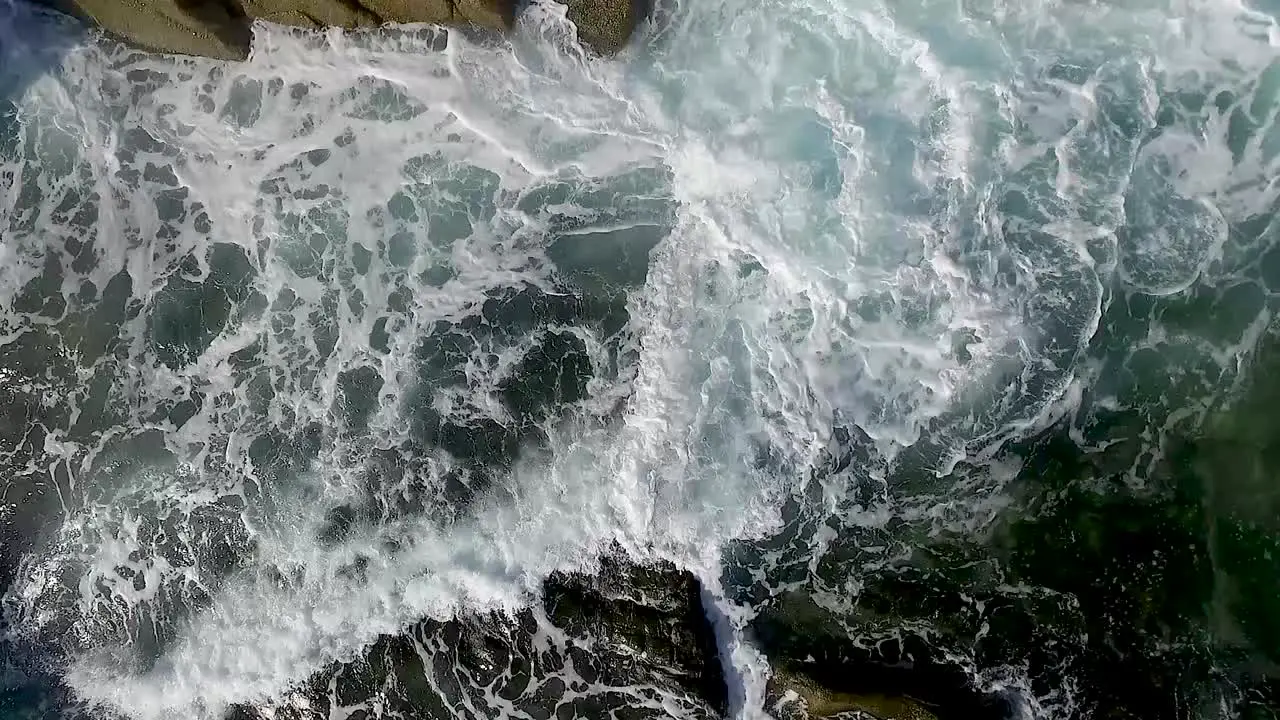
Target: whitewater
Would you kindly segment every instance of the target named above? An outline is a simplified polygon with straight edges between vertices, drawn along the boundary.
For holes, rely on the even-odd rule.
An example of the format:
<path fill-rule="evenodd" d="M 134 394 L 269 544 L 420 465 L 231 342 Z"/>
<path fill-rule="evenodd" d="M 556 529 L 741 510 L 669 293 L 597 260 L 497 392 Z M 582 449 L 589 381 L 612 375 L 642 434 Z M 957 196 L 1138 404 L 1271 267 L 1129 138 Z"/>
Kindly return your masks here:
<path fill-rule="evenodd" d="M 270 703 L 316 672 L 423 618 L 528 607 L 552 571 L 591 570 L 605 552 L 670 561 L 699 575 L 716 610 L 738 718 L 764 717 L 766 668 L 742 630 L 753 608 L 721 587 L 726 548 L 791 532 L 814 568 L 844 529 L 886 524 L 898 512 L 953 529 L 976 525 L 1002 505 L 1000 449 L 1079 411 L 1099 375 L 1091 346 L 1109 302 L 1227 285 L 1250 272 L 1264 248 L 1233 240 L 1232 224 L 1269 215 L 1277 198 L 1280 31 L 1270 9 L 1232 1 L 936 0 L 664 0 L 624 53 L 605 59 L 582 51 L 560 4 L 534 0 L 505 39 L 420 25 L 369 32 L 314 32 L 257 24 L 252 56 L 242 64 L 140 53 L 13 0 L 0 13 L 0 332 L 8 403 L 42 409 L 38 445 L 3 447 L 10 476 L 47 478 L 60 523 L 19 565 L 3 607 L 23 643 L 51 650 L 73 695 L 99 712 L 140 720 L 219 717 L 232 703 Z M 1271 310 L 1260 304 L 1237 335 L 1198 350 L 1232 372 L 1271 325 Z M 935 504 L 896 506 L 890 479 L 907 469 L 926 479 Z M 958 466 L 985 468 L 981 493 L 952 493 L 946 484 Z M 858 468 L 831 467 L 849 433 L 857 428 Z"/>

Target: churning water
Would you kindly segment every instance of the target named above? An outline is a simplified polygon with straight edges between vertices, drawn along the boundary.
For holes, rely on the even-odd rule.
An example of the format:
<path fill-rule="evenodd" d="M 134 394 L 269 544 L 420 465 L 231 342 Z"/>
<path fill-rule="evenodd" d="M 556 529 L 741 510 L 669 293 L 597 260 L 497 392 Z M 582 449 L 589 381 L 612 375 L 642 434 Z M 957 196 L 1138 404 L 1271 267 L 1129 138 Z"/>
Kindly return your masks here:
<path fill-rule="evenodd" d="M 418 618 L 525 606 L 551 571 L 591 567 L 608 548 L 673 561 L 701 576 L 735 628 L 751 617 L 750 592 L 725 590 L 726 549 L 767 587 L 782 564 L 812 568 L 860 529 L 904 522 L 920 534 L 977 528 L 1010 502 L 1004 488 L 1018 470 L 1002 450 L 1049 427 L 1144 402 L 1161 408 L 1122 473 L 1135 485 L 1160 458 L 1159 427 L 1199 413 L 1230 386 L 1272 324 L 1271 223 L 1280 151 L 1280 29 L 1266 9 L 1228 0 L 908 0 L 681 0 L 663 3 L 628 51 L 610 60 L 582 55 L 559 4 L 535 0 L 506 40 L 418 26 L 370 33 L 308 32 L 258 25 L 253 56 L 243 65 L 139 53 L 79 31 L 22 3 L 0 5 L 0 371 L 2 487 L 34 545 L 16 557 L 4 607 L 14 641 L 53 657 L 77 699 L 134 719 L 217 717 L 229 704 L 261 702 Z M 742 684 L 736 713 L 762 713 L 764 671 L 732 626 L 723 638 Z M 1179 326 L 1162 304 L 1190 298 L 1221 314 Z M 1123 333 L 1103 320 L 1119 304 L 1132 313 Z M 825 589 L 857 592 L 858 566 Z M 53 526 L 25 519 L 40 504 Z M 1108 440 L 1075 432 L 1081 446 Z"/>

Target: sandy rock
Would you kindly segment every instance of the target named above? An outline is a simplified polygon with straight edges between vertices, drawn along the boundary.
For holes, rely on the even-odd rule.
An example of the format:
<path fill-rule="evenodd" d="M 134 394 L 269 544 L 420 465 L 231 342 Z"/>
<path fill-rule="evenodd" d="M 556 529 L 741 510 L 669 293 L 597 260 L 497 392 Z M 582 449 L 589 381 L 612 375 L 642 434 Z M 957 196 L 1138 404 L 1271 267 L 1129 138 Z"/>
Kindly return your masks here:
<path fill-rule="evenodd" d="M 385 24 L 427 23 L 449 25 L 472 25 L 494 30 L 508 30 L 514 23 L 517 0 L 42 0 L 46 4 L 85 19 L 129 43 L 148 50 L 225 59 L 245 59 L 249 53 L 254 19 L 300 27 L 374 28 Z M 652 0 L 566 0 L 568 16 L 577 26 L 580 40 L 598 54 L 612 54 L 622 49 L 651 9 Z"/>
<path fill-rule="evenodd" d="M 358 2 L 351 0 L 242 0 L 245 13 L 250 17 L 283 24 L 307 27 L 367 28 L 393 23 L 399 24 L 420 23 L 455 25 L 472 25 L 505 31 L 514 21 L 515 3 L 511 0 L 362 0 Z"/>
<path fill-rule="evenodd" d="M 280 24 L 305 27 L 339 27 L 350 28 L 373 27 L 381 24 L 379 16 L 357 3 L 328 0 L 242 0 L 245 13 L 250 17 Z"/>
<path fill-rule="evenodd" d="M 110 34 L 142 49 L 231 60 L 242 60 L 248 56 L 252 38 L 251 25 L 255 19 L 291 26 L 314 27 L 370 28 L 390 23 L 425 23 L 455 25 L 473 25 L 496 30 L 506 30 L 514 23 L 516 0 L 45 0 L 46 4 L 95 24 Z"/>
<path fill-rule="evenodd" d="M 937 720 L 937 716 L 922 703 L 910 697 L 875 693 L 846 693 L 823 687 L 805 675 L 775 668 L 770 689 L 775 698 L 774 713 L 780 720 L 824 720 L 830 718 L 854 718 L 872 720 Z"/>
<path fill-rule="evenodd" d="M 251 40 L 251 22 L 237 0 L 51 0 L 48 4 L 67 13 L 84 18 L 125 41 L 144 49 L 232 60 L 244 59 L 248 56 Z"/>

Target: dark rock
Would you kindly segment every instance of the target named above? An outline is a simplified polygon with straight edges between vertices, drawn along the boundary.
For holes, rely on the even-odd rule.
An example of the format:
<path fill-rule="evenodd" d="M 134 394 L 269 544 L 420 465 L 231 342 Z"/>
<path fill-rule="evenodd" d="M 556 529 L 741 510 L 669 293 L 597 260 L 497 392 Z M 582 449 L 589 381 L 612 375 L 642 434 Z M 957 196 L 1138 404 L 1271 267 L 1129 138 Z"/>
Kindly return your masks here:
<path fill-rule="evenodd" d="M 769 656 L 775 668 L 769 702 L 783 718 L 820 718 L 855 712 L 884 720 L 1003 720 L 1011 713 L 1007 702 L 997 694 L 986 692 L 976 685 L 967 668 L 955 663 L 931 644 L 928 634 L 901 627 L 882 634 L 850 635 L 845 620 L 820 607 L 804 594 L 792 591 L 764 610 L 751 626 L 756 640 Z"/>
<path fill-rule="evenodd" d="M 627 562 L 616 555 L 605 558 L 597 575 L 553 575 L 544 585 L 544 607 L 552 622 L 575 638 L 592 638 L 602 678 L 617 674 L 621 685 L 629 668 L 639 676 L 664 677 L 706 700 L 713 709 L 723 713 L 727 707 L 727 693 L 714 634 L 701 605 L 701 588 L 695 577 L 668 564 L 640 566 Z"/>
<path fill-rule="evenodd" d="M 514 616 L 495 614 L 470 615 L 447 621 L 423 620 L 399 635 L 382 637 L 355 662 L 336 664 L 269 708 L 236 706 L 227 717 L 242 720 L 271 717 L 298 720 L 329 717 L 333 709 L 363 707 L 352 717 L 367 717 L 368 708 L 381 707 L 381 716 L 474 720 L 513 715 L 542 719 L 685 718 L 713 720 L 724 715 L 727 694 L 710 624 L 702 612 L 699 585 L 693 576 L 667 564 L 638 566 L 616 556 L 604 561 L 598 575 L 556 574 L 546 581 L 542 606 L 521 611 Z"/>

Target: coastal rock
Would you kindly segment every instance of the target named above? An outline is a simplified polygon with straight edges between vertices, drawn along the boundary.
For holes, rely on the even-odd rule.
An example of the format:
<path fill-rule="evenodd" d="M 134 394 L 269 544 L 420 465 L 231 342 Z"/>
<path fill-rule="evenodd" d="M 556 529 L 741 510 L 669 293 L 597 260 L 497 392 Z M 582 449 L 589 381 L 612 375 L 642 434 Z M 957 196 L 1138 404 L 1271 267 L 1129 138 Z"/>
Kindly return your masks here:
<path fill-rule="evenodd" d="M 618 52 L 625 46 L 639 25 L 652 11 L 652 0 L 561 0 L 567 5 L 569 18 L 577 28 L 580 41 L 595 52 L 606 55 Z"/>
<path fill-rule="evenodd" d="M 89 21 L 132 45 L 148 50 L 232 60 L 246 59 L 251 47 L 253 20 L 303 27 L 371 28 L 391 23 L 424 23 L 479 27 L 500 31 L 509 29 L 515 20 L 516 0 L 127 0 L 43 0 L 46 4 Z M 621 50 L 650 9 L 650 0 L 568 0 L 568 16 L 578 27 L 581 40 L 598 53 L 607 54 Z"/>
<path fill-rule="evenodd" d="M 399 717 L 480 719 L 502 717 L 658 720 L 664 718 L 716 720 L 726 711 L 727 695 L 710 623 L 702 613 L 699 585 L 693 576 L 668 564 L 638 565 L 614 556 L 604 561 L 597 575 L 555 574 L 545 582 L 543 603 L 510 616 L 499 613 L 469 615 L 447 621 L 423 620 L 398 635 L 382 637 L 356 661 L 336 664 L 270 707 L 237 706 L 228 720 L 308 720 L 332 717 L 335 710 L 352 718 Z"/>
<path fill-rule="evenodd" d="M 769 657 L 775 671 L 768 688 L 768 704 L 780 720 L 818 720 L 824 718 L 865 718 L 875 720 L 1004 720 L 1010 713 L 1006 699 L 977 687 L 966 668 L 956 664 L 930 644 L 928 636 L 901 626 L 881 635 L 850 636 L 842 619 L 825 610 L 802 592 L 791 592 L 783 596 L 758 616 L 751 627 L 756 640 Z"/>
<path fill-rule="evenodd" d="M 721 714 L 727 709 L 728 699 L 714 634 L 701 604 L 701 586 L 690 573 L 678 570 L 672 564 L 637 565 L 612 554 L 602 561 L 599 573 L 592 575 L 552 575 L 544 590 L 544 609 L 551 622 L 572 637 L 588 641 L 588 647 L 595 648 L 589 659 L 602 679 L 620 685 L 641 680 L 684 689 L 690 697 L 697 697 L 709 708 Z"/>
<path fill-rule="evenodd" d="M 867 693 L 847 693 L 831 690 L 820 685 L 805 675 L 777 669 L 771 679 L 769 690 L 774 699 L 772 710 L 777 720 L 816 720 L 832 718 L 848 720 L 937 720 L 937 716 L 920 702 L 909 697 Z"/>
<path fill-rule="evenodd" d="M 511 0 L 363 0 L 356 2 L 337 0 L 243 0 L 245 12 L 249 17 L 282 24 L 309 27 L 368 28 L 390 23 L 424 23 L 462 25 L 468 24 L 498 30 L 508 29 L 514 20 L 515 3 Z"/>
<path fill-rule="evenodd" d="M 237 0 L 73 0 L 45 0 L 48 4 L 64 12 L 87 20 L 125 41 L 142 49 L 180 54 L 197 55 L 226 60 L 242 60 L 248 56 L 251 40 L 251 21 Z"/>

